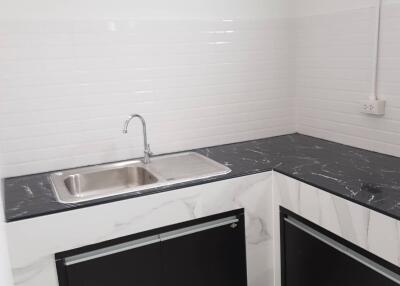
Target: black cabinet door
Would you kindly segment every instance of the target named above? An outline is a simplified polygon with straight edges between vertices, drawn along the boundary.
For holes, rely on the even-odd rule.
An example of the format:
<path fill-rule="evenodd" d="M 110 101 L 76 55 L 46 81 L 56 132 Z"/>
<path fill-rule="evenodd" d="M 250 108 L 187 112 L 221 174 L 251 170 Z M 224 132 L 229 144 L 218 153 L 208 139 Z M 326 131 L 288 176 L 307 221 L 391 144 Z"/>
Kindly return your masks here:
<path fill-rule="evenodd" d="M 161 241 L 162 247 L 162 267 L 163 285 L 172 286 L 247 286 L 244 222 L 242 217 L 240 221 L 219 226 L 181 236 Z"/>
<path fill-rule="evenodd" d="M 93 257 L 85 261 L 79 262 L 81 260 L 85 260 L 85 258 L 82 259 L 76 258 L 77 263 L 72 262 L 69 266 L 66 260 L 66 267 L 67 285 L 72 286 L 157 286 L 164 285 L 161 281 L 160 268 L 161 270 L 161 244 L 157 242 L 108 255 L 100 254 L 101 257 L 95 258 L 98 253 L 93 253 Z M 106 251 L 115 252 L 115 249 L 103 250 Z"/>
<path fill-rule="evenodd" d="M 283 226 L 283 251 L 284 255 L 283 260 L 282 274 L 284 283 L 283 286 L 392 286 L 399 285 L 360 262 L 340 250 L 340 245 L 338 246 L 331 240 L 327 240 L 331 245 L 316 238 L 313 232 L 308 232 L 289 222 L 285 220 Z"/>
<path fill-rule="evenodd" d="M 56 254 L 56 262 L 60 286 L 219 286 L 247 286 L 246 259 L 244 217 L 243 210 L 241 209 L 200 219 L 194 221 L 173 225 L 126 237 Z"/>

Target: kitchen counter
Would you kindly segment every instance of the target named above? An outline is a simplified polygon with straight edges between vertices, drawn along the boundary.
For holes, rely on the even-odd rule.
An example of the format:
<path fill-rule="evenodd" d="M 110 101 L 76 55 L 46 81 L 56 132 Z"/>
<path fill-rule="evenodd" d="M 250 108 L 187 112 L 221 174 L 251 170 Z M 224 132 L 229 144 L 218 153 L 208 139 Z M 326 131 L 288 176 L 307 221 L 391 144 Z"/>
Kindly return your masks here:
<path fill-rule="evenodd" d="M 136 197 L 222 180 L 273 170 L 291 177 L 394 218 L 400 219 L 400 158 L 373 152 L 299 134 L 286 135 L 237 143 L 193 150 L 213 159 L 231 168 L 232 172 L 223 176 L 174 185 L 165 187 L 155 188 L 149 191 L 123 194 L 105 198 L 74 204 L 66 204 L 58 202 L 53 192 L 49 178 L 50 173 L 45 173 L 4 179 L 5 214 L 7 222 L 11 222 L 34 217 Z"/>

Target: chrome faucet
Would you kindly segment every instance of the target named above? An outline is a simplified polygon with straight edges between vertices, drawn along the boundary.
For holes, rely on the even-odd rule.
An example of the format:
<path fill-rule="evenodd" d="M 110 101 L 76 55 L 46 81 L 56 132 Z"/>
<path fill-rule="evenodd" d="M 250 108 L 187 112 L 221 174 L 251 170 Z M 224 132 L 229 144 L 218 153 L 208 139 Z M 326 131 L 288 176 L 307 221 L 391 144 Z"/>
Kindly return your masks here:
<path fill-rule="evenodd" d="M 129 118 L 124 122 L 123 131 L 121 131 L 125 134 L 129 133 L 128 132 L 128 128 L 130 121 L 134 118 L 139 118 L 141 121 L 143 129 L 144 149 L 144 154 L 143 163 L 146 164 L 150 163 L 150 157 L 152 154 L 151 149 L 150 151 L 150 146 L 147 141 L 146 123 L 144 119 L 141 115 L 137 114 L 133 114 L 129 116 Z"/>

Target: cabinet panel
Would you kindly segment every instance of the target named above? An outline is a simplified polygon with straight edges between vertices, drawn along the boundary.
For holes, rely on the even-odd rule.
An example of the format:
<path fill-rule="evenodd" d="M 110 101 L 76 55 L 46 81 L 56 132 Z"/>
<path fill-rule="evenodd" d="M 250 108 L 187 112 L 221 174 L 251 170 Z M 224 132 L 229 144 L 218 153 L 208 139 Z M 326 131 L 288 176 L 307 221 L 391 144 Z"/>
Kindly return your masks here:
<path fill-rule="evenodd" d="M 357 285 L 368 286 L 398 286 L 399 284 L 393 281 L 399 278 L 398 274 L 394 273 L 390 270 L 337 241 L 333 238 L 319 232 L 311 227 L 292 218 L 288 219 L 282 219 L 283 246 L 282 251 L 284 257 L 282 267 L 283 286 L 353 286 Z"/>
<path fill-rule="evenodd" d="M 194 286 L 247 286 L 246 269 L 244 222 L 243 219 L 235 223 L 217 227 L 168 240 L 162 241 L 162 261 L 163 259 L 162 272 L 164 285 L 185 286 L 189 285 Z"/>
<path fill-rule="evenodd" d="M 245 230 L 243 209 L 166 227 L 98 244 L 92 245 L 62 253 L 56 254 L 58 273 L 60 286 L 184 286 L 247 286 L 246 261 Z"/>
<path fill-rule="evenodd" d="M 110 255 L 85 261 L 66 266 L 67 285 L 74 286 L 130 286 L 134 285 L 141 286 L 157 286 L 161 285 L 161 277 L 160 273 L 161 263 L 161 247 L 159 243 L 155 243 Z"/>

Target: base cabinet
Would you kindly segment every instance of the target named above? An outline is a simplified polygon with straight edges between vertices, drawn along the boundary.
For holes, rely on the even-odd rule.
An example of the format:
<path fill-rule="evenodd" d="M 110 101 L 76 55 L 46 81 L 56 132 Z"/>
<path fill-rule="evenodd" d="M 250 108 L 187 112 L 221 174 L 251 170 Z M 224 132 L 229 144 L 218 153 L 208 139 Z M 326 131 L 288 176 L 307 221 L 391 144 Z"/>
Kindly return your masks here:
<path fill-rule="evenodd" d="M 397 267 L 388 265 L 386 268 L 385 263 L 378 258 L 354 247 L 337 237 L 312 225 L 298 217 L 291 215 L 283 215 L 281 218 L 281 234 L 282 238 L 281 242 L 282 260 L 282 286 L 396 286 L 400 285 L 400 275 L 395 272 Z"/>
<path fill-rule="evenodd" d="M 246 264 L 245 231 L 243 210 L 239 210 L 187 223 L 151 231 L 151 233 L 139 234 L 143 237 L 130 237 L 79 249 L 57 254 L 56 259 L 60 286 L 162 286 L 243 286 L 247 286 Z"/>
<path fill-rule="evenodd" d="M 161 265 L 160 255 L 161 249 L 161 245 L 157 244 L 150 244 L 152 245 L 143 246 L 118 253 L 74 264 L 66 265 L 65 279 L 61 284 L 75 286 L 115 285 L 122 286 L 130 286 L 134 285 L 147 286 L 156 286 L 161 285 L 161 277 L 160 273 Z"/>
<path fill-rule="evenodd" d="M 239 286 L 246 285 L 246 255 L 244 245 L 244 227 L 243 223 L 233 223 L 224 226 L 203 231 L 190 235 L 163 241 L 161 244 L 162 262 L 162 274 L 164 285 L 183 286 Z"/>

